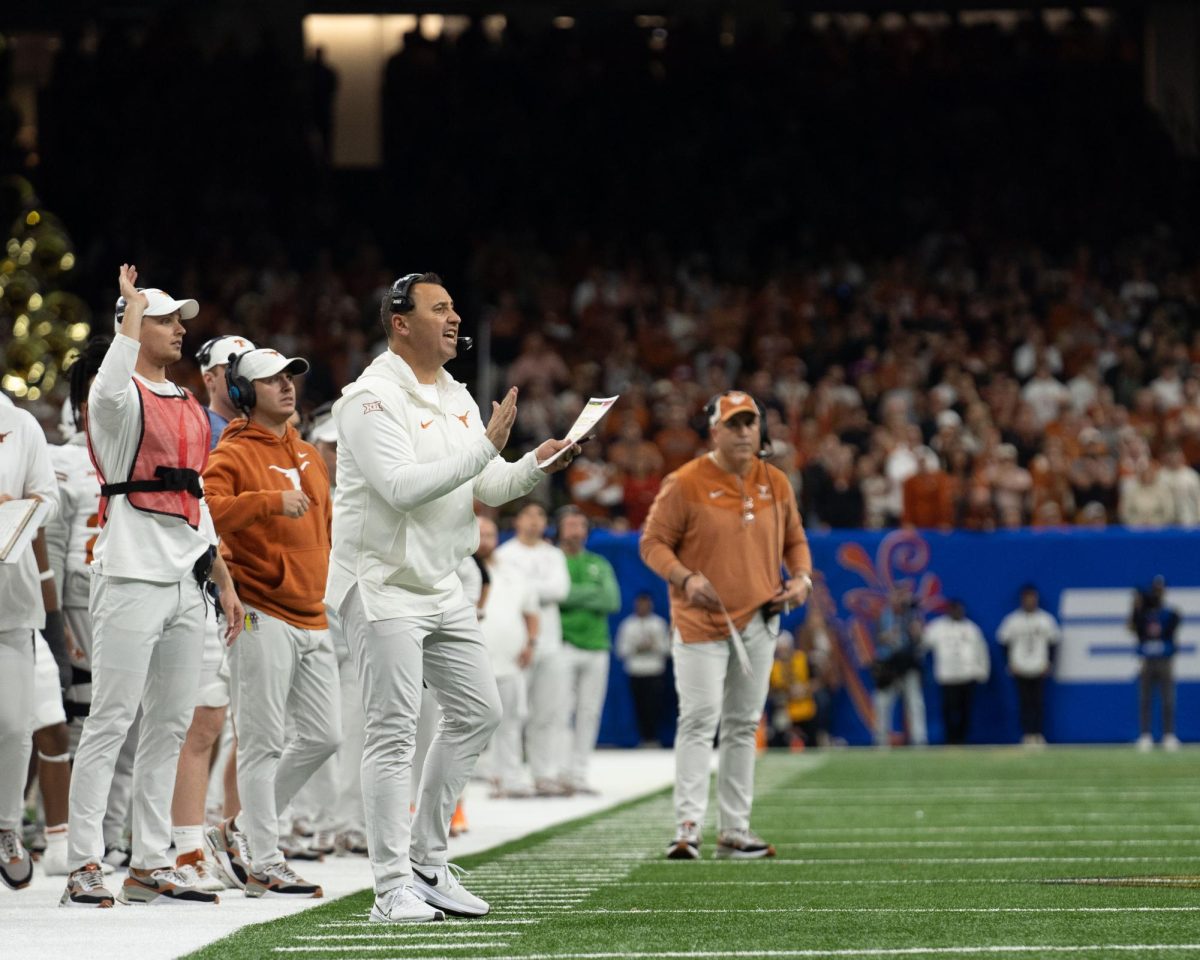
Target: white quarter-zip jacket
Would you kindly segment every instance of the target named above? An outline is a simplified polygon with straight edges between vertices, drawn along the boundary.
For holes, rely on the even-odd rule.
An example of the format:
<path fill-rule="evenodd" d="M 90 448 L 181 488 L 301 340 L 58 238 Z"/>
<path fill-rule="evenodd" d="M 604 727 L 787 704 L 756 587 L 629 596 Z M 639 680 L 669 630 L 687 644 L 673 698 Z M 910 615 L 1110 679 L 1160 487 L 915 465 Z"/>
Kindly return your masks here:
<path fill-rule="evenodd" d="M 512 464 L 503 460 L 485 434 L 479 408 L 464 386 L 440 369 L 436 379 L 436 398 L 424 395 L 410 366 L 390 349 L 376 358 L 358 380 L 346 387 L 332 410 L 338 431 L 337 484 L 333 510 L 332 549 L 325 602 L 336 611 L 356 583 L 368 620 L 428 615 L 452 609 L 466 602 L 456 568 L 478 547 L 478 528 L 473 509 L 474 498 L 494 507 L 531 492 L 541 478 L 533 451 Z"/>

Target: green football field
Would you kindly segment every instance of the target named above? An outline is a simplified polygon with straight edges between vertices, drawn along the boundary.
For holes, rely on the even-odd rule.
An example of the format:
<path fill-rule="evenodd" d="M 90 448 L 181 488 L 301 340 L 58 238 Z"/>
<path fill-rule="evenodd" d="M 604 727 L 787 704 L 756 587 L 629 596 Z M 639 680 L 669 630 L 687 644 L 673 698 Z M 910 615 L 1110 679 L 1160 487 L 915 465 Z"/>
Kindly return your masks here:
<path fill-rule="evenodd" d="M 673 823 L 669 791 L 464 859 L 467 886 L 493 903 L 492 915 L 482 920 L 390 928 L 367 922 L 368 891 L 273 923 L 250 927 L 193 955 L 199 958 L 308 958 L 429 960 L 433 958 L 802 957 L 1200 957 L 1200 795 L 1196 752 L 1137 754 L 1132 748 L 997 750 L 901 750 L 768 755 L 760 760 L 753 827 L 779 848 L 775 860 L 732 862 L 713 859 L 715 827 L 710 813 L 702 861 L 667 861 L 662 857 Z"/>

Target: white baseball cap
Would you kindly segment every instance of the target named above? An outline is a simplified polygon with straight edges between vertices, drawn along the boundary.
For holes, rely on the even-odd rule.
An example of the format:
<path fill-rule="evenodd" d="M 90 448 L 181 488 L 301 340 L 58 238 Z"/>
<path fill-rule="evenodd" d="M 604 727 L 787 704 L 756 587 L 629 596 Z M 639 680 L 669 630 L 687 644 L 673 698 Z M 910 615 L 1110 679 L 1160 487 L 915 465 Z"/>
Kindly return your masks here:
<path fill-rule="evenodd" d="M 194 318 L 198 313 L 198 303 L 195 299 L 176 300 L 161 289 L 153 288 L 147 288 L 142 291 L 147 296 L 148 304 L 143 314 L 147 316 L 165 316 L 179 311 L 182 319 L 186 320 Z"/>
<path fill-rule="evenodd" d="M 197 316 L 199 308 L 195 299 L 176 300 L 159 288 L 138 288 L 147 298 L 147 306 L 143 313 L 144 316 L 166 316 L 179 311 L 182 320 L 188 320 Z M 121 325 L 126 307 L 125 297 L 121 296 L 116 303 L 114 325 L 116 332 L 120 332 Z"/>
<path fill-rule="evenodd" d="M 250 380 L 266 379 L 285 371 L 294 375 L 305 374 L 311 366 L 305 358 L 288 358 L 274 349 L 266 348 L 256 348 L 244 353 L 237 353 L 236 367 L 237 375 Z"/>
<path fill-rule="evenodd" d="M 239 336 L 229 335 L 210 340 L 197 351 L 196 358 L 200 365 L 201 373 L 206 372 L 216 366 L 228 363 L 232 355 L 256 349 L 255 345 L 247 339 Z"/>
<path fill-rule="evenodd" d="M 316 420 L 309 431 L 308 440 L 313 443 L 319 442 L 332 443 L 338 443 L 337 425 L 331 413 Z"/>

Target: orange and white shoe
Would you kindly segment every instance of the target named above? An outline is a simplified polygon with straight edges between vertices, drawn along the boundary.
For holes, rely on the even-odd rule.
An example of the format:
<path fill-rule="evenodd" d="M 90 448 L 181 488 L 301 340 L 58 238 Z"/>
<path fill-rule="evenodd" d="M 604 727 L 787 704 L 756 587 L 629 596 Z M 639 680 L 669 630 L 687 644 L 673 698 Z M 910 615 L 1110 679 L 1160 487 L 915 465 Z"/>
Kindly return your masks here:
<path fill-rule="evenodd" d="M 230 886 L 223 878 L 223 873 L 214 861 L 206 858 L 204 850 L 195 850 L 179 855 L 176 859 L 176 869 L 190 885 L 209 892 L 218 893 Z"/>
<path fill-rule="evenodd" d="M 449 836 L 456 837 L 466 833 L 469 829 L 464 807 L 461 801 L 457 803 L 449 825 Z"/>
<path fill-rule="evenodd" d="M 216 894 L 202 890 L 188 882 L 190 878 L 171 868 L 144 870 L 132 867 L 117 897 L 120 902 L 127 904 L 158 905 L 171 904 L 219 904 L 219 898 Z"/>
<path fill-rule="evenodd" d="M 317 899 L 323 897 L 323 889 L 318 885 L 309 883 L 296 874 L 286 862 L 268 865 L 259 872 L 250 871 L 245 888 L 245 896 L 253 898 L 308 898 Z"/>
<path fill-rule="evenodd" d="M 105 885 L 104 874 L 99 863 L 91 862 L 71 872 L 68 876 L 67 885 L 60 899 L 60 905 L 68 907 L 82 907 L 113 908 L 115 898 Z"/>

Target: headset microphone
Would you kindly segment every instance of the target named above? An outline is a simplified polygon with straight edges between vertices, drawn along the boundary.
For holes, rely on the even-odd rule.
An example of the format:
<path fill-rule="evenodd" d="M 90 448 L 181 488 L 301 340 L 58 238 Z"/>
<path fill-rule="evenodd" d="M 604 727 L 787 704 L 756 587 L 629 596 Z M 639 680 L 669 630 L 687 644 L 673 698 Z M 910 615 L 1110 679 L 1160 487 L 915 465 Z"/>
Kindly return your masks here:
<path fill-rule="evenodd" d="M 456 343 L 464 352 L 471 350 L 474 344 L 474 338 L 469 336 L 461 336 L 456 338 Z"/>

